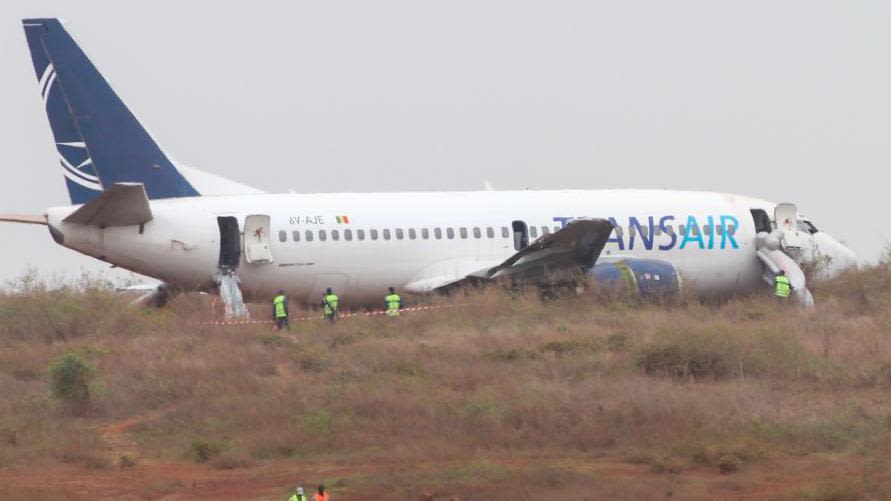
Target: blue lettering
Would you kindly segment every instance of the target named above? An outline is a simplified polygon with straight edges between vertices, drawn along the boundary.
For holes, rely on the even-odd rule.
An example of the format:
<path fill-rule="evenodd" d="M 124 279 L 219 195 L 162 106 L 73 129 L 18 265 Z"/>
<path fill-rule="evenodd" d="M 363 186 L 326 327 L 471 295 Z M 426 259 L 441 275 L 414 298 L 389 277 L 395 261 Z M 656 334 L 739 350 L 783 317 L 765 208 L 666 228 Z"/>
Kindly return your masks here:
<path fill-rule="evenodd" d="M 643 217 L 629 216 L 627 229 L 628 233 L 627 250 L 634 250 L 636 236 L 639 235 L 645 249 L 652 251 L 655 245 L 659 251 L 668 251 L 675 248 L 684 249 L 691 243 L 697 243 L 699 249 L 715 249 L 717 245 L 715 234 L 719 230 L 721 234 L 720 249 L 730 248 L 738 250 L 739 246 L 734 234 L 740 227 L 738 219 L 732 215 L 707 215 L 705 225 L 701 228 L 696 217 L 692 215 L 688 216 L 686 225 L 677 225 L 677 231 L 673 222 L 678 221 L 674 215 L 654 216 L 647 216 L 645 225 L 642 221 Z M 626 242 L 623 230 L 615 217 L 607 217 L 614 228 L 606 244 L 615 244 L 620 251 L 626 250 Z M 551 219 L 564 229 L 575 217 L 555 216 Z M 655 237 L 658 229 L 667 237 L 663 242 L 657 245 Z M 708 229 L 707 240 L 704 233 L 704 229 Z M 678 231 L 684 226 L 684 232 Z"/>
<path fill-rule="evenodd" d="M 609 220 L 614 227 L 613 233 L 611 234 L 615 236 L 607 240 L 607 244 L 612 243 L 617 244 L 619 250 L 625 250 L 623 238 L 619 233 L 621 229 L 617 222 L 615 218 L 611 217 L 610 216 Z"/>
<path fill-rule="evenodd" d="M 708 240 L 708 244 L 707 249 L 714 249 L 714 234 L 715 230 L 714 223 L 714 219 L 711 215 L 707 216 Z"/>
<path fill-rule="evenodd" d="M 729 241 L 733 249 L 738 249 L 739 245 L 736 241 L 734 236 L 730 231 L 734 232 L 740 228 L 738 219 L 731 215 L 720 215 L 720 222 L 722 229 L 721 249 L 725 248 L 726 241 Z M 734 230 L 730 230 L 731 226 Z"/>
<path fill-rule="evenodd" d="M 698 243 L 700 249 L 704 248 L 704 243 L 698 223 L 695 217 L 691 215 L 688 218 L 687 223 L 683 237 L 683 239 L 679 247 L 680 249 L 684 249 L 688 242 L 694 241 Z M 693 231 L 695 227 L 696 231 Z"/>
<path fill-rule="evenodd" d="M 644 231 L 640 223 L 636 217 L 629 217 L 629 250 L 634 248 L 635 233 L 641 236 L 641 238 L 646 250 L 652 250 L 654 239 L 654 221 L 652 216 L 648 216 L 648 227 L 647 231 Z M 632 228 L 636 228 L 634 232 L 632 232 Z"/>
<path fill-rule="evenodd" d="M 668 244 L 659 246 L 659 250 L 664 251 L 670 250 L 675 246 L 677 241 L 677 237 L 674 231 L 671 231 L 669 226 L 667 223 L 670 221 L 674 221 L 674 216 L 669 215 L 661 217 L 659 223 L 659 228 L 661 229 L 662 233 L 670 236 L 670 241 Z"/>

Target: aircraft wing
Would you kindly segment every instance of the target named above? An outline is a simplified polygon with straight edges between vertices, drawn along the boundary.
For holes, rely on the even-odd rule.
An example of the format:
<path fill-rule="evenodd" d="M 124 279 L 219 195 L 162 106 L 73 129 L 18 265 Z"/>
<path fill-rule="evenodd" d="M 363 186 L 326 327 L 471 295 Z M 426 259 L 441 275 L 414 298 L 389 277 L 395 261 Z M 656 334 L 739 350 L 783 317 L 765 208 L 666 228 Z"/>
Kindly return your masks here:
<path fill-rule="evenodd" d="M 458 280 L 437 288 L 437 290 L 445 290 L 464 285 L 505 279 L 530 283 L 550 283 L 563 277 L 571 279 L 595 263 L 606 244 L 614 228 L 610 221 L 603 219 L 579 219 L 572 221 L 559 231 L 545 236 L 515 254 L 499 265 L 481 270 Z"/>
<path fill-rule="evenodd" d="M 153 217 L 149 201 L 143 183 L 116 183 L 94 199 L 79 208 L 64 219 L 65 222 L 106 227 L 137 225 L 151 221 Z"/>

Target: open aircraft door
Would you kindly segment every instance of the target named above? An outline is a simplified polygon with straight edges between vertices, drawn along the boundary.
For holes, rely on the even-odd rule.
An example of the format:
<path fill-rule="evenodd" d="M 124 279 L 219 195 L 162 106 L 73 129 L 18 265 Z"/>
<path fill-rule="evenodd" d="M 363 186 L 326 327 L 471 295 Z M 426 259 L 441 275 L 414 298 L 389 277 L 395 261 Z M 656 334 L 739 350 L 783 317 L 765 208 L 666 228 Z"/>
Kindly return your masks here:
<path fill-rule="evenodd" d="M 774 213 L 774 217 L 777 229 L 782 232 L 782 244 L 785 249 L 792 251 L 800 250 L 802 244 L 798 226 L 798 211 L 796 205 L 789 203 L 781 203 L 776 206 Z"/>
<path fill-rule="evenodd" d="M 273 258 L 270 246 L 270 216 L 266 215 L 248 215 L 245 220 L 244 233 L 245 261 L 249 263 L 273 263 Z"/>

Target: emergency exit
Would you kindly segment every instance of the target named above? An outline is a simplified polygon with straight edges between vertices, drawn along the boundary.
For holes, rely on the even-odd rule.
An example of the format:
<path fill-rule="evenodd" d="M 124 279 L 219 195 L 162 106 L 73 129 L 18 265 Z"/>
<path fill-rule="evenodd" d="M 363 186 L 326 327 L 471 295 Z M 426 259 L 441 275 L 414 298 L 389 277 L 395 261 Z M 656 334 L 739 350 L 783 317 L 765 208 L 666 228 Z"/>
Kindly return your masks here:
<path fill-rule="evenodd" d="M 250 215 L 245 218 L 244 235 L 244 241 L 245 261 L 248 263 L 273 263 L 273 257 L 270 244 L 270 216 L 266 215 Z"/>

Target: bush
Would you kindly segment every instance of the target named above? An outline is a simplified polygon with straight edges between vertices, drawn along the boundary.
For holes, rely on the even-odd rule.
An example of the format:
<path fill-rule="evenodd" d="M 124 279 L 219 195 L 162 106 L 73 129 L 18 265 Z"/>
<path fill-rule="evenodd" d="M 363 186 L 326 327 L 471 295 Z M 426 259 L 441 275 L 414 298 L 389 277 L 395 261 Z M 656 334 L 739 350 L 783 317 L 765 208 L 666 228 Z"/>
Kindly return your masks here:
<path fill-rule="evenodd" d="M 703 377 L 724 378 L 729 376 L 737 365 L 733 359 L 735 350 L 733 344 L 729 339 L 714 335 L 683 333 L 672 333 L 642 348 L 637 357 L 637 364 L 646 374 L 681 378 L 692 377 Z"/>
<path fill-rule="evenodd" d="M 728 454 L 720 458 L 718 462 L 718 468 L 721 474 L 729 474 L 734 473 L 740 469 L 742 462 L 739 458 L 732 454 Z"/>
<path fill-rule="evenodd" d="M 94 369 L 78 355 L 73 353 L 66 353 L 52 364 L 49 369 L 49 381 L 53 396 L 63 401 L 75 412 L 83 412 L 89 407 L 90 401 L 89 383 L 94 374 Z"/>
<path fill-rule="evenodd" d="M 191 444 L 189 454 L 194 461 L 199 463 L 203 463 L 220 454 L 223 449 L 222 445 L 216 443 L 212 443 L 204 440 L 194 440 Z"/>
<path fill-rule="evenodd" d="M 614 333 L 609 335 L 606 340 L 606 344 L 607 348 L 610 352 L 617 353 L 625 352 L 628 349 L 629 343 L 630 345 L 628 336 L 624 333 L 618 332 L 620 333 Z"/>

